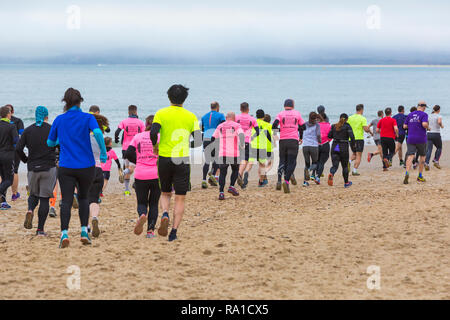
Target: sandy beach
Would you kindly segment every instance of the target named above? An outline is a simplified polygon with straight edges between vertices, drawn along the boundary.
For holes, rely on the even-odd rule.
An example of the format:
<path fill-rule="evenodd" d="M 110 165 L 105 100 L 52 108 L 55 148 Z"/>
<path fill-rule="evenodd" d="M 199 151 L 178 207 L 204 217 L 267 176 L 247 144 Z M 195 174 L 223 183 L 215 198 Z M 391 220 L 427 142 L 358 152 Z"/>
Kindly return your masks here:
<path fill-rule="evenodd" d="M 37 216 L 33 222 L 33 231 L 22 228 L 27 203 L 25 197 L 13 204 L 13 209 L 0 212 L 0 299 L 450 299 L 450 271 L 449 258 L 450 236 L 450 143 L 446 142 L 444 148 L 440 170 L 433 168 L 425 174 L 426 184 L 415 182 L 416 173 L 412 173 L 410 185 L 402 185 L 403 169 L 399 167 L 396 156 L 391 172 L 382 172 L 379 157 L 367 164 L 367 151 L 373 150 L 374 146 L 366 146 L 359 177 L 350 177 L 354 184 L 351 189 L 344 189 L 341 169 L 337 172 L 334 187 L 312 185 L 308 188 L 293 186 L 289 195 L 275 190 L 275 176 L 270 176 L 269 187 L 261 189 L 256 186 L 256 169 L 252 170 L 250 187 L 238 196 L 219 203 L 217 188 L 200 189 L 200 166 L 193 168 L 193 191 L 188 196 L 185 216 L 179 231 L 179 240 L 170 244 L 166 238 L 145 239 L 145 235 L 135 236 L 133 230 L 137 216 L 135 196 L 124 198 L 115 170 L 101 206 L 100 225 L 102 232 L 90 247 L 83 247 L 79 240 L 79 221 L 77 211 L 73 210 L 70 231 L 71 243 L 69 249 L 59 250 L 59 218 L 48 218 L 46 226 L 49 238 L 34 238 Z M 80 266 L 81 284 L 79 291 L 67 288 L 68 266 Z M 368 266 L 379 266 L 381 290 L 368 290 Z M 300 183 L 303 167 L 303 156 L 299 154 L 296 175 Z M 21 175 L 21 194 L 25 195 L 25 176 Z"/>

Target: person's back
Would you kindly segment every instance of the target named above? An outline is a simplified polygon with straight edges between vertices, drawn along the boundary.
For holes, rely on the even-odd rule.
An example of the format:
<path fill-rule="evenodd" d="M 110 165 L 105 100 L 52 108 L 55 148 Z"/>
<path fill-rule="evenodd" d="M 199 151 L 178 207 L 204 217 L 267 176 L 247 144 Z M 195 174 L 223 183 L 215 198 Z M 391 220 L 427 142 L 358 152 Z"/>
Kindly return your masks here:
<path fill-rule="evenodd" d="M 44 171 L 56 166 L 56 155 L 55 148 L 47 146 L 47 140 L 52 126 L 45 122 L 40 126 L 33 124 L 26 128 L 24 131 L 17 147 L 22 144 L 28 149 L 27 166 L 29 171 Z"/>
<path fill-rule="evenodd" d="M 251 147 L 254 149 L 264 149 L 268 151 L 266 152 L 271 152 L 272 150 L 272 145 L 271 141 L 267 138 L 267 133 L 271 138 L 272 136 L 272 124 L 268 123 L 262 119 L 257 119 L 257 122 L 259 130 L 259 135 L 251 141 Z M 256 131 L 254 127 L 252 130 L 252 136 L 256 134 Z"/>
<path fill-rule="evenodd" d="M 135 178 L 141 180 L 152 180 L 158 178 L 158 173 L 157 164 L 158 156 L 154 152 L 154 148 L 148 132 L 143 132 L 136 135 L 133 139 L 130 144 L 131 146 L 135 147 L 136 153 L 136 161 Z"/>
<path fill-rule="evenodd" d="M 407 144 L 425 144 L 427 140 L 426 135 L 426 130 L 421 123 L 428 122 L 428 116 L 425 112 L 418 110 L 410 113 L 406 118 L 405 123 L 408 127 L 408 133 Z"/>
<path fill-rule="evenodd" d="M 428 116 L 429 128 L 429 133 L 440 133 L 440 131 L 441 127 L 439 123 L 439 119 L 442 118 L 440 114 L 434 113 L 433 113 Z"/>
<path fill-rule="evenodd" d="M 236 116 L 236 121 L 241 127 L 245 134 L 245 143 L 250 143 L 251 134 L 252 130 L 256 125 L 257 127 L 257 122 L 255 118 L 251 116 L 247 113 L 242 113 Z"/>
<path fill-rule="evenodd" d="M 392 117 L 396 120 L 400 136 L 405 135 L 405 130 L 403 126 L 407 117 L 404 113 L 399 113 Z"/>
<path fill-rule="evenodd" d="M 239 134 L 243 133 L 242 127 L 238 123 L 234 121 L 228 120 L 219 125 L 215 131 L 213 135 L 214 138 L 219 140 L 219 157 L 223 157 L 236 158 L 240 156 L 239 147 Z"/>
<path fill-rule="evenodd" d="M 304 124 L 304 120 L 302 119 L 301 114 L 298 110 L 292 109 L 286 109 L 279 113 L 276 118 L 279 122 L 280 128 L 280 140 L 287 140 L 292 139 L 299 140 L 298 127 Z"/>
<path fill-rule="evenodd" d="M 330 141 L 331 141 L 328 137 L 328 133 L 330 132 L 331 128 L 331 124 L 328 122 L 320 122 L 319 124 L 321 132 L 321 145 L 322 145 Z"/>
<path fill-rule="evenodd" d="M 145 131 L 145 125 L 143 121 L 137 118 L 137 116 L 130 116 L 122 121 L 119 125 L 120 129 L 124 130 L 123 136 L 122 149 L 123 150 L 127 150 L 128 147 L 131 141 L 136 134 L 141 133 Z"/>
<path fill-rule="evenodd" d="M 351 127 L 353 131 L 355 138 L 355 140 L 363 140 L 364 138 L 364 126 L 367 126 L 367 119 L 363 116 L 360 114 L 356 113 L 349 117 L 347 122 Z"/>
<path fill-rule="evenodd" d="M 377 118 L 372 120 L 370 124 L 371 124 L 373 132 L 373 137 L 374 141 L 380 140 L 380 133 L 377 132 L 377 128 L 378 122 L 382 119 L 379 117 Z"/>
<path fill-rule="evenodd" d="M 386 115 L 384 118 L 380 119 L 376 127 L 381 129 L 380 130 L 379 134 L 381 138 L 385 138 L 385 137 L 394 139 L 396 138 L 396 134 L 394 129 L 397 124 L 396 120 L 391 117 L 392 116 Z"/>
<path fill-rule="evenodd" d="M 317 147 L 319 144 L 318 137 L 321 137 L 320 125 L 318 123 L 314 123 L 306 122 L 305 124 L 306 130 L 303 131 L 303 144 L 302 142 L 303 147 L 309 147 L 307 146 Z"/>
<path fill-rule="evenodd" d="M 214 132 L 218 125 L 224 121 L 225 121 L 225 117 L 223 113 L 218 112 L 214 110 L 211 110 L 211 111 L 205 114 L 201 119 L 204 136 L 203 135 L 204 140 L 210 140 Z"/>
<path fill-rule="evenodd" d="M 14 159 L 15 147 L 15 140 L 18 136 L 17 131 L 15 126 L 5 119 L 1 119 L 0 122 L 0 159 Z"/>

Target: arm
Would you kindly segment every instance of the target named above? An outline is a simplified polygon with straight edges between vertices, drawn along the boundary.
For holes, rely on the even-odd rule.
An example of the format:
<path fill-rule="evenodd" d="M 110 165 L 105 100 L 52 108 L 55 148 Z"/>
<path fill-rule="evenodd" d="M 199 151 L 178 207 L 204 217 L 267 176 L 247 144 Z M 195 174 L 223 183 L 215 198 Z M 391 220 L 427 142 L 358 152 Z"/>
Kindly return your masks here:
<path fill-rule="evenodd" d="M 439 117 L 438 119 L 438 123 L 441 128 L 444 128 L 442 121 L 442 117 Z"/>
<path fill-rule="evenodd" d="M 396 136 L 397 138 L 399 136 L 399 132 L 397 124 L 396 126 L 395 124 L 394 129 Z"/>
<path fill-rule="evenodd" d="M 356 143 L 353 131 L 350 125 L 347 125 L 347 132 L 349 137 L 351 141 L 351 146 L 355 147 L 355 141 Z"/>
<path fill-rule="evenodd" d="M 429 123 L 427 122 L 422 122 L 422 126 L 426 129 L 428 129 L 429 125 Z"/>
<path fill-rule="evenodd" d="M 22 162 L 27 163 L 28 158 L 27 157 L 23 151 L 24 148 L 26 144 L 26 135 L 22 135 L 18 142 L 16 146 L 16 152 L 19 156 L 22 161 Z"/>
<path fill-rule="evenodd" d="M 117 159 L 115 159 L 115 161 L 117 165 L 119 170 L 121 169 L 121 165 L 119 160 Z"/>
<path fill-rule="evenodd" d="M 334 139 L 333 138 L 333 127 L 331 127 L 330 131 L 328 133 L 328 135 L 327 135 L 330 140 Z"/>
<path fill-rule="evenodd" d="M 136 152 L 136 148 L 133 146 L 131 144 L 125 152 L 124 157 L 130 161 L 130 162 L 135 163 L 136 163 L 137 159 Z M 120 164 L 119 167 L 120 169 Z"/>
<path fill-rule="evenodd" d="M 154 146 L 157 145 L 158 139 L 158 134 L 160 131 L 161 127 L 162 126 L 158 123 L 153 122 L 150 132 L 150 138 Z"/>
<path fill-rule="evenodd" d="M 108 126 L 104 126 L 104 130 L 107 134 L 108 133 L 111 131 L 109 127 Z"/>
<path fill-rule="evenodd" d="M 316 134 L 318 143 L 320 144 L 322 143 L 321 134 L 320 126 L 318 123 L 316 126 Z"/>
<path fill-rule="evenodd" d="M 114 137 L 115 137 L 114 141 L 116 142 L 114 143 L 119 143 L 119 137 L 121 130 L 119 127 L 115 132 Z"/>
<path fill-rule="evenodd" d="M 106 148 L 104 140 L 103 134 L 100 128 L 97 128 L 93 130 L 94 136 L 99 146 L 100 150 L 100 159 L 101 163 L 106 163 L 107 159 L 107 155 Z"/>
<path fill-rule="evenodd" d="M 279 121 L 280 120 L 276 119 L 273 124 L 272 127 L 272 129 L 278 129 Z"/>
<path fill-rule="evenodd" d="M 369 126 L 368 127 L 367 125 L 363 127 L 363 130 L 368 133 L 370 133 L 371 132 Z"/>
<path fill-rule="evenodd" d="M 239 139 L 239 143 L 241 148 L 244 148 L 245 146 L 245 134 L 243 133 L 241 133 L 238 135 Z"/>
<path fill-rule="evenodd" d="M 303 131 L 306 130 L 306 126 L 304 123 L 303 125 L 299 125 L 298 127 L 299 137 L 300 135 L 300 140 L 302 140 L 303 136 Z"/>

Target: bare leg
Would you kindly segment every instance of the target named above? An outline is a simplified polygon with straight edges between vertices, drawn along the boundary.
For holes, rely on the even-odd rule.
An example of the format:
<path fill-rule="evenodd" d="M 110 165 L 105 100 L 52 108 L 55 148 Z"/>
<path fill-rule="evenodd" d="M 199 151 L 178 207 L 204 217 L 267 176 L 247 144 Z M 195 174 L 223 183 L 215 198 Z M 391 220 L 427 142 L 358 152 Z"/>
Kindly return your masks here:
<path fill-rule="evenodd" d="M 98 218 L 100 209 L 98 208 L 100 208 L 98 203 L 93 203 L 91 204 L 90 205 L 90 214 L 91 218 Z"/>
<path fill-rule="evenodd" d="M 18 192 L 19 180 L 19 176 L 18 174 L 14 174 L 13 183 L 11 187 L 11 190 L 13 194 L 16 194 Z"/>
<path fill-rule="evenodd" d="M 185 204 L 185 195 L 175 195 L 174 217 L 173 228 L 174 229 L 178 229 L 179 226 L 182 220 L 183 214 L 184 216 Z"/>
<path fill-rule="evenodd" d="M 357 152 L 355 158 L 354 168 L 357 169 L 358 169 L 361 162 L 362 153 L 361 152 Z"/>
<path fill-rule="evenodd" d="M 162 210 L 163 212 L 167 212 L 168 214 L 170 207 L 170 202 L 172 194 L 171 192 L 162 192 L 161 195 L 160 201 Z"/>
<path fill-rule="evenodd" d="M 102 191 L 103 193 L 105 191 L 108 184 L 108 180 L 106 179 L 104 179 L 104 183 Z"/>

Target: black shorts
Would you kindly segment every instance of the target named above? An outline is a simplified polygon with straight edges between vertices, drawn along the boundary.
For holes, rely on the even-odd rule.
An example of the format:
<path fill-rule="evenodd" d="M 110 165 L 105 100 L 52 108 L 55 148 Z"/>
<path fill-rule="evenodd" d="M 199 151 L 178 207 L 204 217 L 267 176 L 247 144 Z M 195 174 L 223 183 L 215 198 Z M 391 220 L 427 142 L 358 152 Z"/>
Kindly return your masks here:
<path fill-rule="evenodd" d="M 94 179 L 90 187 L 88 196 L 89 200 L 89 204 L 95 203 L 99 203 L 100 195 L 102 191 L 104 184 L 104 178 L 102 169 L 98 167 L 95 167 L 95 174 Z"/>
<path fill-rule="evenodd" d="M 404 135 L 400 135 L 394 140 L 397 142 L 401 144 L 403 144 L 403 143 L 405 139 L 405 135 L 403 134 Z"/>
<path fill-rule="evenodd" d="M 214 161 L 216 161 L 215 154 L 215 149 L 217 144 L 212 142 L 211 140 L 204 140 L 203 144 L 203 148 L 205 157 L 205 163 L 209 164 L 210 163 Z"/>
<path fill-rule="evenodd" d="M 244 149 L 240 149 L 240 155 L 241 161 L 249 161 L 250 155 L 250 145 L 249 143 L 245 143 L 245 147 Z"/>
<path fill-rule="evenodd" d="M 377 146 L 381 145 L 381 139 L 374 139 L 375 145 Z"/>
<path fill-rule="evenodd" d="M 15 154 L 14 165 L 14 174 L 18 174 L 19 167 L 20 165 L 20 161 L 21 161 L 19 156 L 16 152 Z"/>
<path fill-rule="evenodd" d="M 167 193 L 172 192 L 172 186 L 175 190 L 175 195 L 185 195 L 191 189 L 190 180 L 190 169 L 189 158 L 175 158 L 175 164 L 172 158 L 159 156 L 158 163 L 158 172 L 161 189 L 161 191 Z"/>
<path fill-rule="evenodd" d="M 103 171 L 103 176 L 105 180 L 109 180 L 110 178 L 110 171 Z"/>
<path fill-rule="evenodd" d="M 406 156 L 415 155 L 416 153 L 417 152 L 419 156 L 426 156 L 426 143 L 422 143 L 424 144 L 407 144 L 407 149 Z"/>
<path fill-rule="evenodd" d="M 355 147 L 351 146 L 351 149 L 353 153 L 360 152 L 362 153 L 363 152 L 365 143 L 364 140 L 355 140 Z"/>

